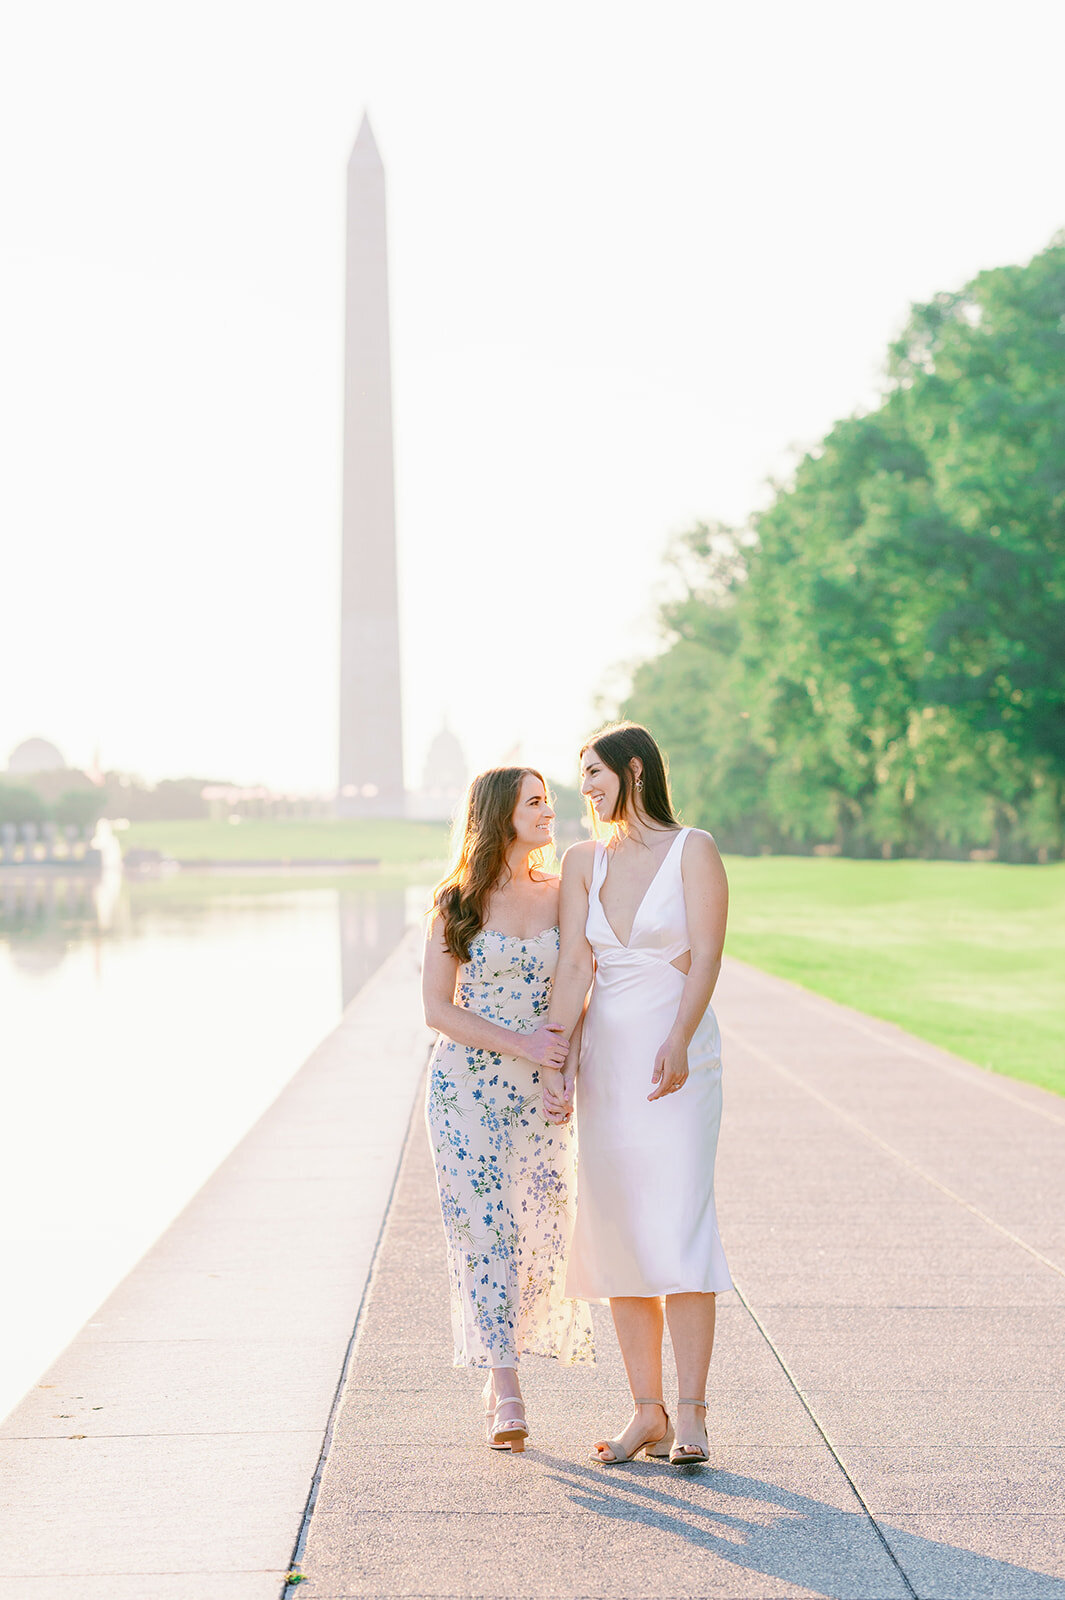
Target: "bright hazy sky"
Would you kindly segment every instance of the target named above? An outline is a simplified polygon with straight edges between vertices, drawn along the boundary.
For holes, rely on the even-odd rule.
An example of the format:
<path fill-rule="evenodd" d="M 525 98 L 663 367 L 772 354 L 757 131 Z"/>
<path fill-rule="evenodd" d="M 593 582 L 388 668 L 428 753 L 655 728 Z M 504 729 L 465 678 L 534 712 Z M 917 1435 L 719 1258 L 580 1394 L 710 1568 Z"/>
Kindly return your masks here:
<path fill-rule="evenodd" d="M 697 518 L 741 519 L 833 421 L 876 397 L 885 347 L 915 301 L 1038 251 L 1065 222 L 1064 7 L 1059 3 L 696 3 L 379 4 L 80 2 L 6 7 L 0 63 L 0 590 L 0 756 L 33 733 L 55 740 L 75 765 L 92 757 L 154 777 L 187 773 L 311 789 L 335 783 L 345 163 L 365 107 L 387 168 L 408 782 L 419 781 L 426 747 L 446 711 L 475 766 L 521 752 L 564 780 L 622 665 L 652 641 L 664 546 Z"/>

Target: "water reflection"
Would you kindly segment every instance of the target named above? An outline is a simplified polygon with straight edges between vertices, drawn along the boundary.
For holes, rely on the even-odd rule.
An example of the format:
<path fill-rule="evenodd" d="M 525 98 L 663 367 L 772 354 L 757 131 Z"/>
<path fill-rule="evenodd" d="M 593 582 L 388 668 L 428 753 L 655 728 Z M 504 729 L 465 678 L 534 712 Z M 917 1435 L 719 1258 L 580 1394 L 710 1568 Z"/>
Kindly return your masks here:
<path fill-rule="evenodd" d="M 382 956 L 397 945 L 409 921 L 421 909 L 422 891 L 407 892 L 393 888 L 378 889 L 367 886 L 359 892 L 342 889 L 338 893 L 342 998 L 345 1008 L 381 963 Z"/>
<path fill-rule="evenodd" d="M 377 872 L 339 877 L 176 876 L 152 881 L 0 870 L 0 1121 L 18 1134 L 5 1145 L 7 1192 L 19 1200 L 0 1215 L 0 1272 L 20 1289 L 20 1316 L 0 1322 L 0 1416 L 24 1392 L 285 1085 L 421 910 L 426 892 L 410 877 Z"/>
<path fill-rule="evenodd" d="M 160 915 L 188 926 L 215 917 L 238 905 L 254 904 L 264 915 L 290 907 L 294 893 L 335 898 L 338 912 L 341 1008 L 347 1006 L 420 913 L 426 890 L 404 878 L 376 874 L 321 882 L 313 879 L 188 875 L 162 881 L 128 882 L 118 872 L 95 877 L 84 873 L 52 873 L 0 872 L 0 945 L 6 945 L 12 965 L 29 976 L 51 972 L 77 944 L 107 935 L 119 938 L 150 937 L 157 932 Z"/>
<path fill-rule="evenodd" d="M 101 875 L 55 871 L 40 873 L 6 870 L 0 872 L 0 942 L 8 942 L 14 965 L 28 973 L 45 972 L 60 964 L 71 942 L 111 930 L 121 898 L 122 873 L 110 870 Z"/>

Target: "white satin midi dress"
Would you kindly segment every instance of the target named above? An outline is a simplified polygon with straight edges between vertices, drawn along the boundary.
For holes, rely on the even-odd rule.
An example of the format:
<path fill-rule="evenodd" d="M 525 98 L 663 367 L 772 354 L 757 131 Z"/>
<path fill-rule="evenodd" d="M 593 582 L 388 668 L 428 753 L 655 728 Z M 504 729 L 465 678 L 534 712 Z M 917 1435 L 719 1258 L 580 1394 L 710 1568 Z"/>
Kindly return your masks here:
<path fill-rule="evenodd" d="M 689 1076 L 682 1089 L 649 1103 L 655 1057 L 675 1022 L 686 976 L 672 963 L 690 950 L 681 866 L 684 844 L 691 829 L 680 829 L 638 907 L 628 943 L 622 944 L 608 922 L 599 897 L 610 859 L 604 845 L 596 844 L 586 929 L 597 966 L 585 1023 L 575 1092 L 579 1150 L 576 1219 L 565 1287 L 565 1295 L 598 1302 L 614 1297 L 655 1297 L 684 1292 L 723 1292 L 733 1287 L 719 1233 L 714 1196 L 714 1169 L 722 1106 L 720 1031 L 712 1008 L 708 1005 L 688 1048 Z"/>

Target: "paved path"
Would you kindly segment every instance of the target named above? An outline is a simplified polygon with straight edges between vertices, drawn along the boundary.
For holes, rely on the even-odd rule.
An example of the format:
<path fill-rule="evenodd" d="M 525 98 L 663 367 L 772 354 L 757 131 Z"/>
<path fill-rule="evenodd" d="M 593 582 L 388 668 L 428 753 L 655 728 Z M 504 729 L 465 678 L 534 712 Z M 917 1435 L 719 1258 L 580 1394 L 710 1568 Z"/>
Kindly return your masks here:
<path fill-rule="evenodd" d="M 624 1420 L 626 1387 L 607 1319 L 598 1320 L 600 1364 L 594 1373 L 531 1360 L 523 1370 L 534 1439 L 524 1456 L 497 1455 L 480 1445 L 477 1380 L 451 1368 L 443 1246 L 424 1131 L 416 1118 L 360 1328 L 301 1561 L 310 1581 L 289 1592 L 318 1600 L 360 1596 L 598 1597 L 709 1596 L 740 1600 L 819 1596 L 848 1600 L 1065 1600 L 1065 1102 L 1038 1090 L 989 1075 L 893 1029 L 731 962 L 718 997 L 726 1042 L 726 1113 L 717 1176 L 723 1236 L 741 1293 L 723 1298 L 710 1388 L 712 1467 L 677 1469 L 647 1462 L 608 1470 L 588 1460 L 589 1443 Z"/>

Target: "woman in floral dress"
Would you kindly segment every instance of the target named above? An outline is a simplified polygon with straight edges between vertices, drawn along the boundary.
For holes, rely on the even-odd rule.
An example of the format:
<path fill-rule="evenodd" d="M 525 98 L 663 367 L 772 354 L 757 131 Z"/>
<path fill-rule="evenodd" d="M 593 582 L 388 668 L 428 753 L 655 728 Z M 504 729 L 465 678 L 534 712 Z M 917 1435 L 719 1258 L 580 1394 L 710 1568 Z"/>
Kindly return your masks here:
<path fill-rule="evenodd" d="M 534 1353 L 572 1363 L 593 1360 L 588 1305 L 563 1298 L 563 1284 L 574 1209 L 574 1151 L 572 1125 L 549 1123 L 541 1107 L 539 1067 L 564 1065 L 568 1045 L 546 1022 L 558 946 L 559 882 L 539 865 L 552 841 L 553 812 L 542 776 L 526 768 L 500 768 L 478 775 L 469 791 L 457 864 L 436 890 L 425 944 L 423 987 L 426 1021 L 440 1033 L 430 1064 L 426 1114 L 447 1243 L 456 1365 L 490 1370 L 484 1392 L 489 1446 L 521 1451 L 528 1433 L 517 1370 L 520 1356 Z"/>

